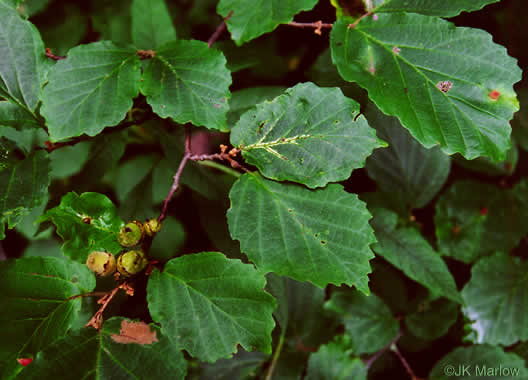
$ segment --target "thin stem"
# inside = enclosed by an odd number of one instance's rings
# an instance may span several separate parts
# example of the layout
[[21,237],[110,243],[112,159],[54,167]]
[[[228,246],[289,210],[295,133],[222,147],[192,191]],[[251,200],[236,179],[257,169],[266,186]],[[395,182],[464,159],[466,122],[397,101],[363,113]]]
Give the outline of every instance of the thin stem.
[[246,172],[250,171],[233,159],[241,150],[234,148],[227,152],[227,146],[220,144],[221,152],[222,153],[194,155],[191,155],[190,160],[195,161],[213,160],[217,159],[222,161],[226,160],[230,163],[232,168],[235,168],[243,170]]
[[233,176],[237,178],[241,176],[241,173],[224,165],[222,165],[216,162],[207,160],[203,160],[205,161],[197,161],[197,163],[203,166],[211,167],[219,170],[225,173]]
[[212,34],[207,43],[209,48],[210,48],[219,37],[225,29],[226,27],[226,21],[232,16],[233,12],[232,10],[223,20],[222,22],[217,28],[213,34]]
[[370,357],[369,359],[365,361],[365,365],[368,370],[376,360],[384,353],[397,343],[397,342],[401,337],[403,335],[401,331],[399,331],[396,337],[389,343]]
[[99,296],[99,297],[107,295],[109,293],[100,291],[98,292],[92,292],[81,294],[79,294],[69,297],[68,300],[75,299],[81,297],[86,297]]
[[321,29],[324,28],[331,29],[333,25],[334,24],[324,23],[320,20],[312,23],[301,23],[293,21],[287,24],[290,26],[301,28],[314,28],[314,33],[320,35],[322,34]]
[[277,346],[273,355],[272,361],[266,375],[265,380],[271,380],[277,362],[281,352],[284,341],[284,337],[282,334],[279,339],[279,344],[278,342]]
[[407,361],[403,356],[397,347],[395,343],[391,345],[391,351],[392,351],[396,354],[412,380],[419,380],[414,373],[412,369]]
[[168,205],[174,194],[178,190],[181,177],[184,169],[188,161],[192,157],[191,146],[191,135],[188,127],[186,127],[185,134],[185,152],[183,158],[175,175],[173,183],[169,192],[163,203],[162,211],[158,219],[159,222],[162,222],[166,217]]
[[354,23],[348,25],[348,28],[355,28],[357,26],[360,21],[367,17],[372,15],[374,13],[370,11],[364,14],[356,20],[355,19]]
[[67,58],[64,56],[59,56],[55,55],[52,53],[50,48],[46,48],[45,51],[45,55],[49,58],[50,58],[54,60],[61,60]]

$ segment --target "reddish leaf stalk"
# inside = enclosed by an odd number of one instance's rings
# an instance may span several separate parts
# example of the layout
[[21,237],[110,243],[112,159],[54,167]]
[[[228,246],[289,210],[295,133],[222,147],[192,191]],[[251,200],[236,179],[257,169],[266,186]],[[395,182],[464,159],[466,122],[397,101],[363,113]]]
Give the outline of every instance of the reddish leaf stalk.
[[209,48],[213,45],[215,41],[219,38],[222,33],[226,28],[226,21],[232,17],[233,11],[231,11],[224,19],[222,22],[211,36],[207,42]]
[[391,350],[396,354],[412,380],[420,380],[414,373],[412,369],[407,361],[401,353],[397,347],[395,343],[391,345]]
[[45,53],[46,57],[50,58],[54,60],[59,60],[66,59],[66,57],[64,56],[58,56],[53,54],[50,48],[46,48],[45,51]]
[[360,21],[367,17],[371,16],[373,13],[370,11],[361,16],[351,24],[348,25],[348,28],[354,28],[358,25]]
[[391,346],[396,344],[403,334],[402,335],[401,330],[394,339],[388,344],[374,354],[370,358],[365,361],[365,365],[368,370],[376,360],[385,352],[391,348]]
[[134,295],[134,290],[127,282],[123,282],[111,291],[107,293],[101,298],[96,302],[101,305],[98,311],[94,314],[90,320],[85,326],[86,327],[91,326],[98,330],[102,327],[103,319],[102,315],[104,311],[108,305],[116,295],[120,289],[125,290],[126,294],[130,296]]

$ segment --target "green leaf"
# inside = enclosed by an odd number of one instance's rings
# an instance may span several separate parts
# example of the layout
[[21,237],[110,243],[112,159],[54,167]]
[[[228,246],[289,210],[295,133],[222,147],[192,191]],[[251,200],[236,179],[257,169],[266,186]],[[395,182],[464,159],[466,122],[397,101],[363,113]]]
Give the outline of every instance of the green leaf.
[[131,13],[131,6],[132,0],[114,0],[109,2],[108,0],[92,0],[92,6],[95,11],[92,16],[92,23],[94,30],[100,34],[102,40],[110,40],[116,43],[120,43],[127,44],[132,43],[132,39],[131,32],[132,28]]
[[[323,342],[327,342],[329,333],[335,323],[323,315],[323,306],[325,295],[325,290],[315,286],[307,282],[299,282],[287,277],[277,275],[273,273],[267,274],[268,282],[267,287],[269,291],[278,301],[278,308],[275,310],[274,315],[281,329],[281,336],[286,337],[285,341],[293,350],[299,343],[306,347],[317,347]],[[325,329],[320,328],[325,325]]]
[[427,340],[431,340],[439,338],[448,332],[448,329],[456,322],[458,315],[458,304],[454,303],[442,298],[432,302],[427,302],[421,305],[418,311],[408,315],[405,318],[405,323],[408,330],[416,337]]
[[491,378],[495,380],[508,380],[514,378],[524,378],[528,376],[528,372],[522,359],[513,353],[505,353],[502,348],[488,345],[476,345],[468,347],[459,347],[454,350],[445,356],[435,365],[430,374],[429,380],[468,379],[476,380],[483,378]]
[[60,245],[57,240],[53,239],[49,239],[47,240],[36,240],[30,243],[26,248],[23,253],[23,257],[31,257],[38,256],[45,257],[50,256],[58,258],[68,260],[61,252]]
[[375,7],[371,12],[405,12],[418,13],[431,16],[453,17],[464,11],[469,12],[478,10],[489,4],[497,2],[501,0],[450,0],[446,1],[430,0],[375,0]]
[[43,42],[37,29],[29,21],[23,20],[15,10],[4,3],[0,2],[0,47],[0,89],[0,96],[5,97],[26,110],[33,116],[39,100],[39,93],[46,79],[46,74],[50,64],[46,56]]
[[350,290],[346,291],[337,291],[333,293],[330,300],[325,304],[325,308],[337,314],[345,325],[345,330],[350,340],[349,346],[354,354],[359,355],[365,353],[372,353],[377,351],[385,346],[392,341],[398,335],[399,329],[399,323],[393,316],[391,311],[387,305],[379,298],[373,294],[367,296],[357,291]]
[[13,228],[19,221],[22,216],[28,214],[30,210],[38,206],[47,198],[49,181],[49,159],[44,151],[38,151],[30,155],[23,159],[18,159],[16,147],[12,142],[0,137],[0,238],[4,232],[3,224],[7,223],[8,228]]
[[0,289],[2,289],[0,322],[3,327],[0,331],[0,362],[8,366],[15,362],[16,358],[25,357],[33,357],[37,352],[65,334],[76,318],[81,308],[81,298],[70,299],[72,296],[92,291],[95,286],[95,279],[93,273],[84,265],[68,260],[51,257],[31,257],[0,262]]
[[524,151],[528,151],[528,88],[521,88],[518,92],[518,96],[520,104],[520,110],[516,113],[513,121],[512,122],[512,135],[515,140]]
[[265,177],[278,180],[289,180],[305,184],[311,188],[324,186],[328,183],[347,179],[353,169],[363,167],[367,156],[371,154],[372,150],[383,145],[376,137],[374,130],[369,127],[363,116],[359,115],[359,104],[352,100],[344,97],[339,88],[320,88],[311,83],[303,83],[289,89],[282,95],[269,102],[264,102],[244,114],[231,132],[231,143],[241,149],[243,157],[251,164],[256,165]]
[[257,104],[265,101],[266,100],[270,100],[282,94],[286,88],[279,86],[268,86],[264,87],[252,87],[236,91],[232,95],[232,97],[229,102],[229,111],[227,114],[227,131],[230,131],[239,120],[242,114],[252,108]]
[[38,25],[39,30],[46,47],[50,48],[53,53],[60,56],[67,55],[69,50],[80,43],[88,30],[88,24],[89,20],[85,11],[81,9],[81,5],[76,5],[74,1],[73,3],[67,3],[61,6],[55,6],[47,12],[53,16],[48,19],[45,15],[41,17],[47,20]]
[[120,202],[123,202],[138,185],[151,173],[156,161],[159,158],[152,154],[144,155],[137,156],[121,164],[118,170],[115,182],[117,184],[115,189],[117,197]]
[[34,117],[30,112],[23,108],[11,102],[7,101],[0,101],[0,126],[8,126],[21,130],[39,127],[39,125]]
[[[21,378],[28,379],[46,379],[63,378],[66,373],[68,378],[97,380],[130,379],[158,379],[165,378],[184,379],[186,374],[187,365],[182,353],[176,345],[166,337],[160,334],[158,326],[148,325],[142,322],[130,322],[122,318],[113,318],[105,322],[102,331],[89,328],[76,331],[47,348],[37,356],[35,360],[21,372]],[[124,327],[129,323],[139,325],[141,329],[127,331]]]
[[288,276],[300,281],[309,281],[320,287],[324,287],[330,283],[338,285],[342,283],[355,286],[364,293],[369,293],[367,274],[371,272],[369,260],[374,257],[369,247],[375,240],[373,232],[368,222],[371,217],[364,204],[354,194],[346,193],[341,185],[332,184],[323,189],[313,191],[298,185],[273,182],[255,174],[243,174],[233,186],[229,195],[232,205],[227,215],[231,236],[241,242],[241,249],[260,270]]
[[190,122],[197,126],[204,126],[211,129],[226,129],[227,100],[230,96],[229,87],[231,83],[231,76],[226,67],[226,60],[222,53],[214,49],[209,49],[206,43],[194,40],[189,41],[179,40],[164,45],[155,51],[155,55],[149,62],[143,74],[143,80],[141,84],[141,91],[146,97],[154,112],[163,118],[170,117],[175,121],[182,124]]
[[[493,43],[489,34],[480,30],[469,28],[456,28],[451,23],[437,18],[413,14],[379,14],[377,19],[365,18],[357,26],[348,28],[349,23],[342,20],[335,23],[331,33],[332,58],[343,78],[357,83],[368,91],[370,99],[386,114],[398,117],[403,125],[426,149],[438,144],[445,153],[452,154],[458,152],[468,159],[487,155],[494,160],[503,160],[510,145],[510,131],[509,121],[518,109],[518,103],[512,85],[521,79],[521,72],[514,59],[508,56],[504,47]],[[501,92],[499,98],[493,102],[488,95],[493,91]]]
[[446,181],[450,170],[450,158],[437,147],[430,149],[426,149],[405,130],[396,118],[391,118],[384,115],[371,104],[367,111],[366,115],[370,125],[376,129],[378,137],[389,143],[388,149],[378,149],[367,159],[366,166],[368,175],[376,181],[382,191],[392,194],[396,193],[400,194],[407,204],[414,208],[421,208],[428,204],[440,190]]
[[177,256],[185,241],[185,236],[186,236],[184,228],[181,222],[174,217],[168,216],[163,222],[163,226],[160,232],[158,232],[153,240],[149,253],[149,257],[156,260],[165,261],[173,257]]
[[176,31],[164,0],[133,0],[131,9],[132,19],[132,38],[134,43],[138,48],[145,49],[153,49],[177,39]]
[[259,1],[255,3],[242,0],[220,0],[217,7],[217,12],[225,18],[232,12],[232,16],[226,21],[227,27],[231,34],[233,40],[240,45],[264,34],[273,31],[280,24],[284,24],[293,20],[293,16],[302,11],[310,10],[317,4],[317,0],[273,0]]
[[54,179],[63,179],[72,176],[80,171],[89,158],[92,141],[86,141],[73,145],[75,146],[67,146],[54,150],[49,154],[51,165],[51,177]]
[[501,189],[495,186],[466,180],[455,183],[440,197],[436,205],[435,222],[438,247],[441,254],[452,257],[463,262],[470,263],[481,257],[496,251],[508,251],[515,247],[523,236],[528,232],[528,205],[526,201],[526,194],[528,190],[528,181],[522,181],[511,189]]
[[389,210],[377,208],[370,210],[374,216],[372,223],[378,243],[373,246],[373,250],[387,260],[393,265],[404,272],[407,276],[425,286],[435,294],[441,295],[459,303],[462,301],[454,280],[442,258],[430,245],[414,227],[397,227],[398,219],[397,214]]
[[253,379],[256,371],[263,363],[268,356],[260,352],[248,352],[242,349],[240,349],[232,358],[219,360],[212,364],[207,363],[201,364],[202,369],[200,379],[207,380],[231,380],[235,379],[239,380],[246,379]]
[[[469,170],[482,173],[488,176],[510,176],[515,172],[519,156],[517,144],[513,143],[510,149],[507,151],[505,161],[495,162],[487,157],[480,157],[473,160],[466,160],[458,154],[454,155],[454,162],[458,165]],[[513,137],[511,141],[516,142]]]
[[369,284],[371,291],[384,301],[386,305],[390,307],[394,315],[404,315],[408,313],[410,308],[409,292],[406,285],[407,281],[405,275],[399,270],[380,257],[376,257],[371,263],[374,272],[369,276],[370,282]]
[[51,0],[17,0],[18,4],[17,11],[22,15],[27,18],[35,15],[41,12],[46,9]]
[[140,70],[140,61],[134,50],[130,48],[122,48],[109,41],[102,41],[85,45],[81,45],[70,50],[66,59],[58,61],[49,74],[49,82],[44,89],[41,95],[42,105],[41,113],[46,119],[51,141],[55,142],[61,140],[86,134],[90,136],[95,136],[108,126],[113,126],[117,124],[125,117],[126,113],[132,106],[132,99],[139,94]]
[[[18,223],[16,227],[16,231],[23,235],[23,236],[29,240],[50,239],[54,232],[54,228],[50,226],[46,227],[42,226],[38,222],[38,220],[45,210],[47,206],[48,200],[48,196],[45,196],[40,206],[33,208],[28,214],[23,216]],[[60,257],[62,254],[59,247]]]
[[88,157],[86,165],[84,165],[82,172],[82,178],[85,179],[92,187],[94,182],[100,181],[104,174],[115,167],[123,155],[126,147],[128,132],[125,130],[109,134],[105,134],[99,135],[92,140],[91,148]]
[[528,325],[525,321],[525,316],[528,312],[526,301],[528,294],[528,264],[516,257],[511,257],[500,253],[493,256],[481,259],[473,266],[471,279],[463,289],[462,293],[466,306],[463,311],[466,316],[473,321],[472,328],[476,336],[472,340],[476,343],[500,344],[508,346],[520,340],[528,340]]
[[361,360],[350,356],[349,341],[349,337],[345,335],[342,340],[336,340],[325,345],[320,346],[319,350],[315,353],[311,354],[308,363],[307,373],[305,379],[308,380],[318,380],[322,379],[329,380],[346,380],[350,379],[359,380],[367,380],[367,368]]
[[114,254],[119,253],[123,248],[119,245],[117,238],[120,228],[125,223],[117,216],[117,211],[112,201],[102,194],[88,192],[78,195],[73,191],[62,197],[60,205],[47,211],[39,221],[50,220],[57,226],[57,232],[65,241],[62,248],[64,254],[74,260],[84,263],[91,251],[107,251]]
[[215,252],[203,252],[197,254],[187,255],[171,260],[165,265],[163,272],[154,271],[149,279],[147,297],[150,313],[155,321],[161,323],[164,334],[177,340],[192,356],[204,361],[212,362],[225,357],[236,351],[237,344],[241,344],[246,350],[260,350],[266,353],[271,353],[271,332],[275,324],[272,317],[272,312],[275,307],[275,300],[267,293],[263,291],[266,282],[263,274],[258,273],[251,264],[243,264],[240,260],[227,259],[223,254]]

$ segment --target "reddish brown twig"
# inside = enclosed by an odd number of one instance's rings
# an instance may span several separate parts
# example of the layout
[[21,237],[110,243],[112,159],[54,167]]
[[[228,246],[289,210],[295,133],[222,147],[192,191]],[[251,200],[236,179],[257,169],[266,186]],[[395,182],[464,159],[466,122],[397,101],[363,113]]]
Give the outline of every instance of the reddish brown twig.
[[247,172],[250,171],[233,159],[238,154],[240,150],[236,148],[234,148],[227,152],[228,147],[224,145],[220,145],[221,153],[211,154],[204,154],[196,155],[192,154],[191,143],[191,134],[189,128],[186,126],[185,135],[185,147],[184,154],[177,171],[173,178],[173,184],[163,203],[161,213],[158,218],[158,222],[162,222],[166,218],[168,206],[170,201],[179,187],[182,174],[186,165],[189,160],[193,161],[216,160],[214,159],[223,160],[227,160],[233,168],[241,169]]
[[66,59],[66,57],[64,56],[58,56],[53,54],[50,48],[46,48],[45,51],[45,55],[49,58],[53,59],[54,60],[59,60]]
[[226,21],[232,16],[233,12],[232,10],[223,20],[222,22],[217,28],[213,34],[212,34],[207,43],[209,48],[210,48],[219,37],[225,29],[226,27]]
[[422,380],[416,376],[407,361],[403,356],[399,350],[394,342],[391,346],[391,351],[392,351],[396,354],[412,380]]
[[188,158],[193,161],[213,160],[217,159],[222,161],[226,160],[230,163],[233,168],[244,170],[246,173],[250,171],[233,159],[241,150],[234,148],[227,152],[227,146],[220,144],[221,153],[212,154],[192,155]]
[[401,330],[396,337],[388,344],[374,354],[368,359],[365,361],[365,365],[368,370],[376,360],[384,353],[391,348],[391,346],[396,344],[403,334],[402,335]]
[[98,330],[102,327],[103,321],[103,313],[106,308],[112,300],[116,295],[120,289],[125,290],[126,294],[130,296],[134,296],[134,290],[127,282],[123,282],[111,291],[107,293],[101,298],[96,302],[101,305],[98,311],[94,314],[90,320],[85,326],[86,327],[91,326]]
[[314,28],[314,33],[320,35],[322,34],[321,29],[324,28],[331,29],[333,25],[334,24],[324,23],[320,20],[312,23],[301,23],[293,21],[287,24],[290,26],[301,28]]
[[185,150],[183,158],[176,173],[173,178],[174,180],[170,190],[163,203],[162,210],[160,216],[158,217],[158,221],[161,222],[166,218],[167,208],[168,210],[168,205],[174,194],[178,190],[181,177],[184,169],[188,161],[192,155],[191,150],[191,135],[188,127],[186,127],[185,134]]

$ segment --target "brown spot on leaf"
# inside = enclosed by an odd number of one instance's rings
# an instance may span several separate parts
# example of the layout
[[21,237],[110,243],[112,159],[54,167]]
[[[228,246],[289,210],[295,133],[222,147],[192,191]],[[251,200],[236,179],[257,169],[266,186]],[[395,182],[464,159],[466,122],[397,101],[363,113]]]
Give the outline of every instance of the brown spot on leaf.
[[395,45],[392,49],[393,53],[398,54],[400,53],[401,49],[396,46]]
[[441,91],[444,93],[446,93],[453,87],[453,83],[449,81],[441,81],[437,83],[436,87]]
[[153,343],[158,341],[156,331],[151,331],[149,325],[143,322],[136,322],[124,320],[122,320],[120,334],[112,334],[111,337],[114,341],[118,343],[127,344],[134,343],[144,345]]

